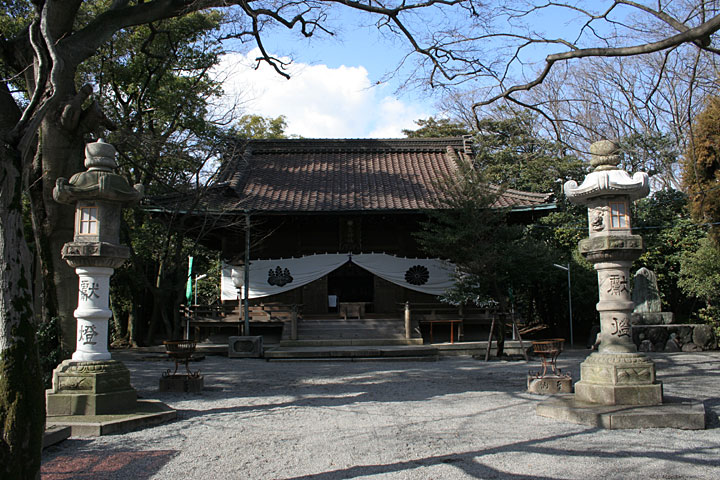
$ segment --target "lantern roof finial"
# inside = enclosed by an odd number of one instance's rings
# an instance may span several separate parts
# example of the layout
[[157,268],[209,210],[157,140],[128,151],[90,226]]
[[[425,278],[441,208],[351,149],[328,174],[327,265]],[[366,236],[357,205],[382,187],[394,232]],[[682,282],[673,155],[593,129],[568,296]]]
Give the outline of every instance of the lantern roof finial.
[[115,158],[117,152],[115,148],[112,144],[107,143],[102,139],[98,139],[97,141],[86,145],[84,166],[89,169],[94,169],[111,171],[118,167]]
[[595,142],[590,145],[591,158],[590,163],[597,171],[617,169],[622,157],[618,146],[615,142],[606,139]]

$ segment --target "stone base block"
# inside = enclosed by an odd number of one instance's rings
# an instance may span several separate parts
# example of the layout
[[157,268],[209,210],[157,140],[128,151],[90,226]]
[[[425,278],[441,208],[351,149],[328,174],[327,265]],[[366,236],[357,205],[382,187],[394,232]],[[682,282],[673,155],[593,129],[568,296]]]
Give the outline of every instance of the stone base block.
[[56,393],[64,392],[79,393],[108,393],[132,389],[130,382],[130,374],[127,368],[121,362],[113,360],[92,361],[65,360],[53,370],[52,391]]
[[705,412],[704,405],[700,402],[687,399],[666,398],[665,404],[654,406],[612,406],[591,404],[577,400],[577,395],[558,395],[542,402],[536,408],[537,415],[573,423],[609,429],[675,428],[680,429],[697,430],[705,428]]
[[585,382],[582,380],[575,384],[576,397],[579,401],[601,405],[659,405],[663,403],[663,397],[662,384],[658,383],[650,385],[604,385]]
[[126,367],[120,362],[114,360],[100,361],[88,361],[64,360],[53,372],[53,381],[52,388],[46,391],[46,411],[48,416],[87,415],[99,415],[127,411],[135,406],[137,399],[137,395],[130,383],[130,374]]
[[161,377],[159,384],[159,392],[182,392],[197,393],[202,391],[204,387],[204,376],[173,375]]
[[230,336],[228,339],[229,344],[228,349],[228,357],[233,358],[261,358],[263,355],[263,336]]
[[572,379],[568,376],[548,376],[540,377],[528,375],[527,379],[528,393],[543,394],[572,393]]
[[75,393],[65,392],[55,393],[51,390],[46,390],[46,411],[48,416],[91,415],[99,415],[123,412],[134,407],[137,400],[137,395],[134,389],[124,391],[108,393]]
[[581,363],[581,379],[590,383],[608,385],[652,385],[656,381],[654,364],[644,353],[593,353]]
[[601,405],[658,405],[662,403],[662,384],[656,380],[654,363],[645,355],[641,353],[592,353],[581,365],[581,379],[575,386],[576,397],[579,401]]

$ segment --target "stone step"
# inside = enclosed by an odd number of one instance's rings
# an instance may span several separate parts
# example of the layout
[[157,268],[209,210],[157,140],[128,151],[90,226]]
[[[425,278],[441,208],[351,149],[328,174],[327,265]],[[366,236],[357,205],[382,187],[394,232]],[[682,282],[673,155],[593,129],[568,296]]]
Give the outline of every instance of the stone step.
[[279,347],[317,347],[350,346],[395,346],[418,345],[422,345],[424,341],[420,338],[405,339],[383,338],[360,338],[356,339],[314,339],[282,340]]
[[265,351],[265,358],[270,361],[308,359],[383,359],[387,360],[392,359],[400,360],[413,359],[438,359],[438,352],[436,348],[428,346],[404,346],[400,347],[384,346],[373,347],[369,345],[357,346],[336,346],[332,348],[322,347],[298,346],[293,347],[282,345],[274,349]]
[[298,327],[315,328],[341,327],[344,328],[381,328],[385,327],[394,328],[404,328],[404,322],[371,321],[354,321],[334,320],[332,321],[298,321]]
[[368,323],[361,323],[357,322],[353,323],[337,323],[333,322],[323,323],[310,323],[298,322],[298,328],[311,329],[326,329],[330,328],[345,329],[400,329],[404,330],[404,324],[396,323],[398,324],[378,323],[374,324]]
[[[321,342],[317,345],[346,345],[350,344],[357,345],[363,344],[382,345],[414,345],[422,343],[419,333],[413,329],[411,342],[405,339],[405,324],[403,319],[382,317],[363,318],[359,319],[355,318],[344,319],[333,316],[319,318],[304,318],[297,322],[298,341]],[[286,325],[283,334],[282,344],[289,342],[290,326]]]
[[394,334],[375,335],[365,332],[344,332],[346,333],[322,334],[309,334],[299,333],[298,337],[302,340],[351,340],[363,339],[386,340],[405,340],[405,334],[400,334],[392,335]]
[[306,325],[298,324],[298,329],[311,330],[327,330],[331,329],[344,330],[404,330],[404,325],[369,325],[365,324],[343,325],[339,324],[319,325]]

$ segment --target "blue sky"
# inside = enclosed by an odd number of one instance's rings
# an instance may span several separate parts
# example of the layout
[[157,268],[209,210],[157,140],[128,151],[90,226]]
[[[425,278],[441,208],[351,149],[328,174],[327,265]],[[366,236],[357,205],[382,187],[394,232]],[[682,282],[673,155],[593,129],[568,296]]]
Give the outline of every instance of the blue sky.
[[292,56],[291,79],[285,80],[264,64],[258,71],[251,69],[258,51],[228,54],[223,60],[221,71],[228,75],[224,85],[227,95],[226,102],[239,101],[238,114],[249,113],[272,117],[286,115],[288,123],[288,133],[310,138],[383,138],[400,137],[402,128],[416,128],[414,121],[435,114],[436,100],[421,92],[413,90],[398,91],[399,78],[377,84],[401,62],[404,54],[396,40],[383,38],[372,23],[354,13],[341,16],[339,34],[333,37],[321,33],[316,37],[306,39],[292,32],[277,29],[274,34],[267,37],[265,47],[271,54]]
[[[331,10],[337,16],[328,20],[338,34],[332,37],[320,31],[308,40],[297,32],[280,27],[265,35],[265,47],[270,54],[286,58],[292,57],[294,62],[290,70],[292,78],[286,81],[264,63],[258,71],[253,70],[258,51],[247,51],[247,47],[225,57],[221,69],[228,76],[225,85],[227,103],[238,102],[237,114],[257,114],[269,117],[286,116],[288,125],[287,133],[310,138],[381,138],[402,137],[402,129],[416,129],[414,121],[431,116],[441,116],[438,111],[439,92],[402,88],[402,82],[414,66],[412,60],[406,63],[398,75],[387,78],[403,60],[410,48],[407,40],[391,34],[381,34],[375,25],[378,18],[345,8]],[[546,30],[551,38],[564,34],[572,37],[568,28],[577,15],[565,9],[550,9],[533,13],[534,31]],[[425,12],[425,16],[407,19],[415,29],[431,35],[438,32],[445,20],[466,20],[467,11],[444,7]],[[566,47],[546,45],[542,48],[528,49],[511,71],[517,75],[534,74],[546,54]],[[495,54],[511,56],[515,51],[500,48],[502,40],[484,40],[474,45],[485,51],[477,54],[489,64]],[[490,20],[497,28],[508,29],[507,18]],[[494,67],[502,72],[502,63]]]

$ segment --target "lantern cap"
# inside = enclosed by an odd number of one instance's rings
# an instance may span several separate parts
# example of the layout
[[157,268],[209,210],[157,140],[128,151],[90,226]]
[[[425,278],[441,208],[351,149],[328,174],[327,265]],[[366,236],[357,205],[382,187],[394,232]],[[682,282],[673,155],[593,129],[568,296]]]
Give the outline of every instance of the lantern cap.
[[103,139],[98,139],[97,141],[86,145],[84,166],[89,169],[113,170],[118,167],[115,158],[117,151],[113,145],[105,142]]
[[572,203],[584,204],[598,197],[608,197],[625,196],[631,201],[647,196],[650,190],[648,174],[642,172],[638,172],[631,176],[625,171],[618,167],[621,157],[617,144],[609,139],[593,143],[589,148],[592,155],[591,164],[596,168],[586,176],[581,185],[573,180],[566,182],[563,189],[566,196]]
[[55,187],[53,191],[53,198],[60,203],[71,204],[81,200],[87,201],[92,200],[105,200],[130,205],[137,203],[142,197],[144,193],[144,187],[139,184],[130,186],[124,176],[112,172],[117,166],[114,159],[116,152],[115,147],[101,140],[86,145],[86,154],[85,165],[89,170],[77,173],[68,179],[61,177],[57,178]]
[[590,145],[591,160],[590,161],[591,165],[597,170],[604,170],[617,169],[622,157],[618,145],[614,142],[610,140],[600,140]]

